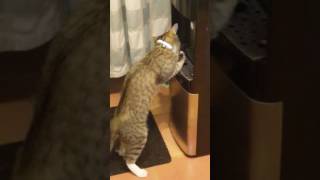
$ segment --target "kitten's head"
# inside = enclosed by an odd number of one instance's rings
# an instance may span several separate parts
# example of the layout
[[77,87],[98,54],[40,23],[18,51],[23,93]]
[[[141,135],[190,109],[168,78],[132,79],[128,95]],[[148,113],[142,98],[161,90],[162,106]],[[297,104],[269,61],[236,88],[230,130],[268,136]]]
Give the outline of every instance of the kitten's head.
[[[165,82],[169,80],[178,73],[181,69],[183,65],[185,58],[184,56],[181,56],[180,47],[181,46],[179,38],[177,34],[178,26],[178,24],[174,24],[167,32],[160,36],[155,40],[156,46],[166,49],[168,49],[174,53],[175,55],[171,53],[167,56],[156,58],[157,59],[151,63],[156,66],[154,66],[154,68],[159,74],[158,73],[159,78],[158,82]],[[166,53],[161,53],[164,54],[168,54]],[[167,52],[169,51],[164,51]]]
[[156,45],[165,46],[165,42],[166,43],[170,46],[167,46],[168,49],[172,48],[172,51],[177,54],[181,53],[180,52],[180,48],[181,44],[179,38],[177,34],[178,28],[178,24],[176,23],[166,32],[155,39],[155,41]]

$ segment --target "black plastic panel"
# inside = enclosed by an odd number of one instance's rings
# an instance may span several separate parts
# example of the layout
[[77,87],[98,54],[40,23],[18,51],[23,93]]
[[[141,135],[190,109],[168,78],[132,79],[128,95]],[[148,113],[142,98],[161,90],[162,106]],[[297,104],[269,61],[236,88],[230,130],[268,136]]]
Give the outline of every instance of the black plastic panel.
[[267,31],[268,29],[267,25],[268,21],[268,17],[264,10],[258,2],[253,0],[241,0],[236,8],[235,12],[228,25],[222,32],[222,34],[233,46],[250,60],[253,61],[259,61],[264,60],[267,56]]

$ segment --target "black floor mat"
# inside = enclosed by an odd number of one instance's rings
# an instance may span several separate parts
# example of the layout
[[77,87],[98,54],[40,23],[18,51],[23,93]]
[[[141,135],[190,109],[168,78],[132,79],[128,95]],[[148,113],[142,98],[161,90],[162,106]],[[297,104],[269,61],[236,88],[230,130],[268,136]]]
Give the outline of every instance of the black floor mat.
[[[140,167],[145,168],[170,162],[171,160],[168,150],[161,135],[159,130],[151,113],[150,113],[148,117],[149,134],[147,143],[140,157],[137,162],[137,163]],[[128,170],[123,159],[120,157],[114,152],[111,153],[109,168],[110,176],[126,172],[128,172]]]

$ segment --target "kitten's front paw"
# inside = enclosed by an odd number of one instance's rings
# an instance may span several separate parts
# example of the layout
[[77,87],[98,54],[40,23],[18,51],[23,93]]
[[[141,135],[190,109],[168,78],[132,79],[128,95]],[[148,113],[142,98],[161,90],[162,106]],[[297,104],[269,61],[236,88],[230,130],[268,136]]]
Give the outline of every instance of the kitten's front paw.
[[185,55],[183,51],[180,51],[180,58],[177,64],[176,68],[176,72],[179,72],[182,68],[184,64],[186,59]]
[[185,61],[186,57],[185,58],[185,53],[182,51],[180,51],[179,56],[179,61],[182,61],[180,60]]

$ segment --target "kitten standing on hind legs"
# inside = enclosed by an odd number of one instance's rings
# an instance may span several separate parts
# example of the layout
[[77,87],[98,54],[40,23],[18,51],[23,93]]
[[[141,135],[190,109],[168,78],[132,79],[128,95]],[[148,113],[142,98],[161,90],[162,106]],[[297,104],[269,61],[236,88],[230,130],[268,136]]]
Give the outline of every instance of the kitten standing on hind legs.
[[180,41],[177,35],[178,26],[176,23],[170,30],[156,39],[154,48],[139,62],[130,69],[125,79],[122,91],[122,95],[118,106],[110,123],[111,137],[110,151],[114,148],[117,153],[124,159],[129,170],[137,176],[140,177],[147,177],[147,171],[139,167],[136,162],[145,146],[148,135],[147,118],[152,98],[156,95],[159,85],[166,82],[176,75],[181,69],[185,61],[184,53],[180,51]]

